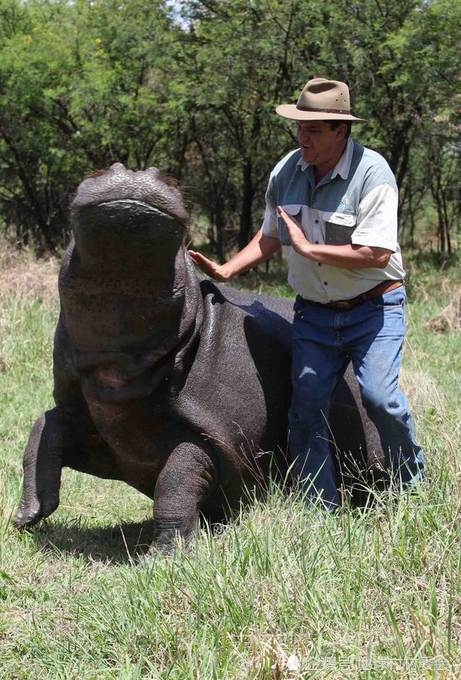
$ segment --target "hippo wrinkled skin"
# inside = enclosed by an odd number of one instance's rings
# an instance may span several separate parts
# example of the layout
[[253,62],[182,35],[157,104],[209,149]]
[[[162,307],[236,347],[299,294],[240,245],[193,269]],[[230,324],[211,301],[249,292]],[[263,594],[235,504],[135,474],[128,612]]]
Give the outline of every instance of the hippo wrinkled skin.
[[[39,417],[33,426],[24,457],[24,488],[14,524],[28,526],[49,515],[58,507],[61,471],[64,466],[104,478],[123,480],[154,500],[154,547],[169,551],[178,535],[187,543],[201,513],[217,522],[238,505],[246,489],[264,489],[271,470],[286,471],[287,413],[290,397],[290,345],[292,302],[241,292],[199,278],[183,244],[188,220],[180,192],[154,168],[135,173],[116,163],[105,173],[82,181],[71,207],[72,240],[62,262],[59,278],[61,309],[54,343],[54,397],[56,406]],[[337,451],[365,451],[375,436],[359,402],[354,379],[339,386],[332,410],[332,444]]]

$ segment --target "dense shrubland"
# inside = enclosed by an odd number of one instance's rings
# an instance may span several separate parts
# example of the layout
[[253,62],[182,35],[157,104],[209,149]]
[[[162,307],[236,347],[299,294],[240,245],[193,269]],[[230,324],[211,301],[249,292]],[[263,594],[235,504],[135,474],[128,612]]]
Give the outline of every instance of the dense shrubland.
[[232,247],[244,245],[261,221],[266,181],[271,167],[295,142],[293,125],[278,118],[273,110],[276,103],[294,101],[307,78],[322,76],[349,82],[354,114],[368,118],[370,124],[356,129],[355,138],[383,153],[389,161],[401,186],[401,241],[449,253],[456,245],[460,217],[461,149],[459,141],[461,110],[459,65],[460,57],[461,4],[445,0],[358,0],[218,0],[177,2],[130,0],[0,0],[0,229],[18,245],[31,244],[37,253],[56,251],[67,239],[67,201],[84,174],[119,160],[135,170],[154,164],[176,177],[187,192],[195,223],[201,225],[203,238],[217,257],[223,258]]

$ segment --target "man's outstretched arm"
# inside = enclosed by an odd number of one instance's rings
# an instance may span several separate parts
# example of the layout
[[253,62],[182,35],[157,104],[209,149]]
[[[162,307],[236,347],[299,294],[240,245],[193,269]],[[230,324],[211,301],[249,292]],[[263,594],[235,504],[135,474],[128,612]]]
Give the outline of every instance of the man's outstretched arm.
[[260,229],[251,242],[222,266],[195,251],[189,250],[189,254],[194,263],[206,274],[217,281],[225,282],[237,274],[244,272],[271,258],[281,247],[279,239],[265,235]]

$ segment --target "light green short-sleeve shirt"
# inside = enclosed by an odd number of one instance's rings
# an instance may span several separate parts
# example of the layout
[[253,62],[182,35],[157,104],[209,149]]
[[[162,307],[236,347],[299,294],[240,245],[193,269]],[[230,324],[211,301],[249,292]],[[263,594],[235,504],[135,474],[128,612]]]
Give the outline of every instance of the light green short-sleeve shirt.
[[[271,174],[266,195],[266,211],[262,229],[264,234],[280,239],[289,266],[288,281],[292,288],[304,298],[322,303],[353,298],[369,290],[382,281],[403,279],[405,275],[397,235],[398,192],[394,176],[388,164],[381,155],[356,143],[349,139],[339,163],[316,186],[313,167],[302,161],[300,149],[290,153],[279,162]],[[392,252],[389,262],[385,268],[344,269],[314,262],[298,254],[293,250],[284,224],[276,211],[279,204],[300,222],[307,239],[313,243],[337,245],[351,244],[385,248]]]

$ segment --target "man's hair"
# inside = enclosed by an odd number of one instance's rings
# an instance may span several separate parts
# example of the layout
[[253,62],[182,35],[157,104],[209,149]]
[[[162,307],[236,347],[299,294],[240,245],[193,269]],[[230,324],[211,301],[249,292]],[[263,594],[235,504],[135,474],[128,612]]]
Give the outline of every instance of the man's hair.
[[345,137],[347,139],[349,138],[351,134],[352,124],[350,121],[344,120],[333,120],[331,121],[327,121],[330,125],[330,129],[332,130],[336,130],[340,125],[344,123],[347,127],[347,131]]

